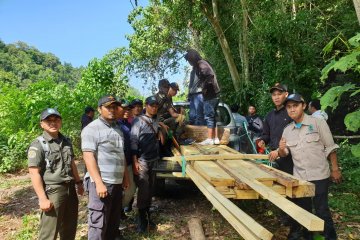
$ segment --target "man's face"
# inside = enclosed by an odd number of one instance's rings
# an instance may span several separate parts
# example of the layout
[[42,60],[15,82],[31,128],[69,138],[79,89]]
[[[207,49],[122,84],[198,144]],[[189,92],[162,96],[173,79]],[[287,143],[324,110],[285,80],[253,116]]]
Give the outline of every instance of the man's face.
[[118,108],[116,114],[116,119],[120,119],[124,118],[124,115],[127,108],[123,108],[122,106],[118,106]]
[[158,104],[146,104],[145,110],[146,108],[146,113],[151,116],[153,116],[157,114],[158,108]]
[[284,104],[283,103],[287,97],[288,96],[288,92],[281,91],[277,90],[274,90],[271,94],[272,100],[274,104],[277,107],[279,107]]
[[88,114],[88,115],[90,118],[94,118],[94,111],[90,111]]
[[248,112],[250,116],[255,115],[256,111],[255,107],[251,106],[248,108]]
[[311,115],[312,114],[317,110],[315,108],[311,106],[311,103],[309,103],[308,107],[308,111]]
[[177,90],[176,90],[171,87],[169,89],[168,95],[172,97],[173,97],[177,94]]
[[288,101],[286,104],[286,109],[288,113],[288,114],[293,120],[297,122],[302,119],[306,105],[305,103],[292,101]]
[[114,121],[118,115],[118,105],[115,103],[113,103],[107,106],[102,106],[98,108],[99,113],[103,119],[105,119],[107,121]]
[[62,121],[60,117],[52,115],[50,115],[50,116],[40,122],[41,128],[45,131],[51,134],[56,133],[58,133],[62,125]]
[[139,104],[138,104],[134,106],[131,111],[133,112],[131,113],[135,116],[139,116],[142,112],[143,108],[143,105]]

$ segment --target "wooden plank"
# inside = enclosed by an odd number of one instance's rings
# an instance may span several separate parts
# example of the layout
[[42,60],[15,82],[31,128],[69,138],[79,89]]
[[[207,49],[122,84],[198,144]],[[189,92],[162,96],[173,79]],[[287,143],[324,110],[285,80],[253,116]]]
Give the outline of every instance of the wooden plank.
[[311,231],[324,231],[324,221],[318,217],[308,212],[302,208],[291,202],[279,194],[273,191],[269,188],[265,186],[257,180],[253,179],[252,174],[242,169],[236,169],[236,171],[227,165],[228,162],[222,161],[217,161],[217,164],[223,168],[227,172],[236,180],[238,179],[243,182],[249,185],[253,189],[257,192],[261,194],[264,199],[267,199],[277,206],[302,225],[306,228]]
[[[239,171],[240,173],[245,171],[249,173],[250,174],[252,179],[256,179],[257,180],[266,182],[267,181],[275,181],[277,178],[274,176],[260,169],[253,163],[248,161],[238,160],[233,160],[229,161],[225,160],[224,162],[235,171]],[[273,184],[269,185],[272,186],[272,185]]]
[[202,175],[208,181],[215,186],[234,186],[235,184],[235,180],[227,173],[216,164],[214,162],[210,161],[199,161],[194,163],[194,167],[196,171]]
[[[200,155],[185,155],[186,161],[206,161],[225,160],[233,160],[252,159],[268,159],[268,155],[254,154],[216,154],[202,155],[198,154]],[[177,156],[172,156],[174,157],[167,157],[161,158],[164,160],[173,161],[177,161],[181,160],[181,157]]]
[[267,230],[248,215],[240,209],[233,203],[229,200],[223,196],[209,183],[196,172],[193,167],[188,165],[187,168],[187,173],[202,192],[207,198],[214,206],[223,216],[235,229],[243,238],[248,239],[272,239],[272,233]]
[[277,178],[276,181],[277,182],[286,187],[291,187],[298,186],[299,184],[299,180],[294,178],[292,175],[291,177],[284,174],[280,171],[274,168],[261,164],[260,163],[257,167],[263,170],[276,177]]

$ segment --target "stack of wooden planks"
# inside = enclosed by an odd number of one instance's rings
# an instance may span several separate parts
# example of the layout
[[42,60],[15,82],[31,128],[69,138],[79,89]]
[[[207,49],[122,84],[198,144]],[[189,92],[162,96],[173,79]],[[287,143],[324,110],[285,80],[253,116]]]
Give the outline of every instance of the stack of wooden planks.
[[240,234],[246,239],[272,239],[272,234],[235,205],[235,204],[228,199],[256,199],[263,198],[269,200],[305,227],[311,231],[322,231],[324,226],[323,220],[299,207],[284,197],[287,196],[291,198],[306,197],[314,196],[315,192],[315,188],[313,184],[296,178],[293,176],[265,165],[257,163],[256,160],[261,159],[267,159],[266,155],[242,154],[224,145],[203,146],[196,144],[188,146],[181,146],[181,152],[174,150],[175,156],[163,159],[181,162],[181,155],[183,155],[187,163],[186,170],[187,174],[194,182],[208,199]]

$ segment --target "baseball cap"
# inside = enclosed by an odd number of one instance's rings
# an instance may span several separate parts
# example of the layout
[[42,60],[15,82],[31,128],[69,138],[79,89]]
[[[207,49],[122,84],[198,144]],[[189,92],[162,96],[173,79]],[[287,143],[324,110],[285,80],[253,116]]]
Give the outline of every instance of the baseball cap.
[[154,97],[156,96],[150,96],[146,98],[145,103],[150,105],[154,104],[158,104],[158,102],[156,98]]
[[52,108],[48,108],[46,109],[41,113],[40,118],[41,121],[47,118],[52,115],[56,116],[60,118],[61,118],[61,115],[60,114],[56,109]]
[[270,91],[271,94],[274,90],[278,90],[282,92],[286,92],[288,91],[286,86],[280,83],[274,83],[276,84],[272,87],[271,87],[269,91]]
[[105,106],[107,106],[113,103],[119,103],[119,102],[116,98],[115,96],[111,95],[106,95],[99,99],[98,103],[98,107]]
[[133,107],[136,105],[143,105],[143,101],[139,99],[136,99],[132,100],[130,105]]
[[123,108],[127,108],[131,107],[129,101],[128,101],[125,99],[120,99],[119,102],[119,106],[121,106]]
[[285,106],[288,101],[301,102],[305,103],[305,100],[304,99],[300,94],[297,93],[293,94],[292,94],[287,97],[284,103]]
[[171,88],[177,91],[179,91],[179,86],[176,82],[172,82],[170,85]]

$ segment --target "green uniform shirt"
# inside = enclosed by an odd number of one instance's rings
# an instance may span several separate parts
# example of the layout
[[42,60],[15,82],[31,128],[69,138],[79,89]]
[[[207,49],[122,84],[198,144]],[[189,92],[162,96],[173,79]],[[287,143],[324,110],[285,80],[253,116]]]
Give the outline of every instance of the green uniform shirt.
[[54,184],[60,184],[70,180],[73,180],[73,176],[71,166],[74,156],[72,145],[70,141],[64,136],[60,132],[58,139],[53,139],[48,133],[44,131],[42,135],[48,143],[49,148],[48,159],[51,164],[47,168],[47,164],[45,158],[45,152],[41,144],[38,139],[34,140],[30,145],[28,152],[28,167],[39,167],[41,170],[41,175],[45,183],[49,185]]

